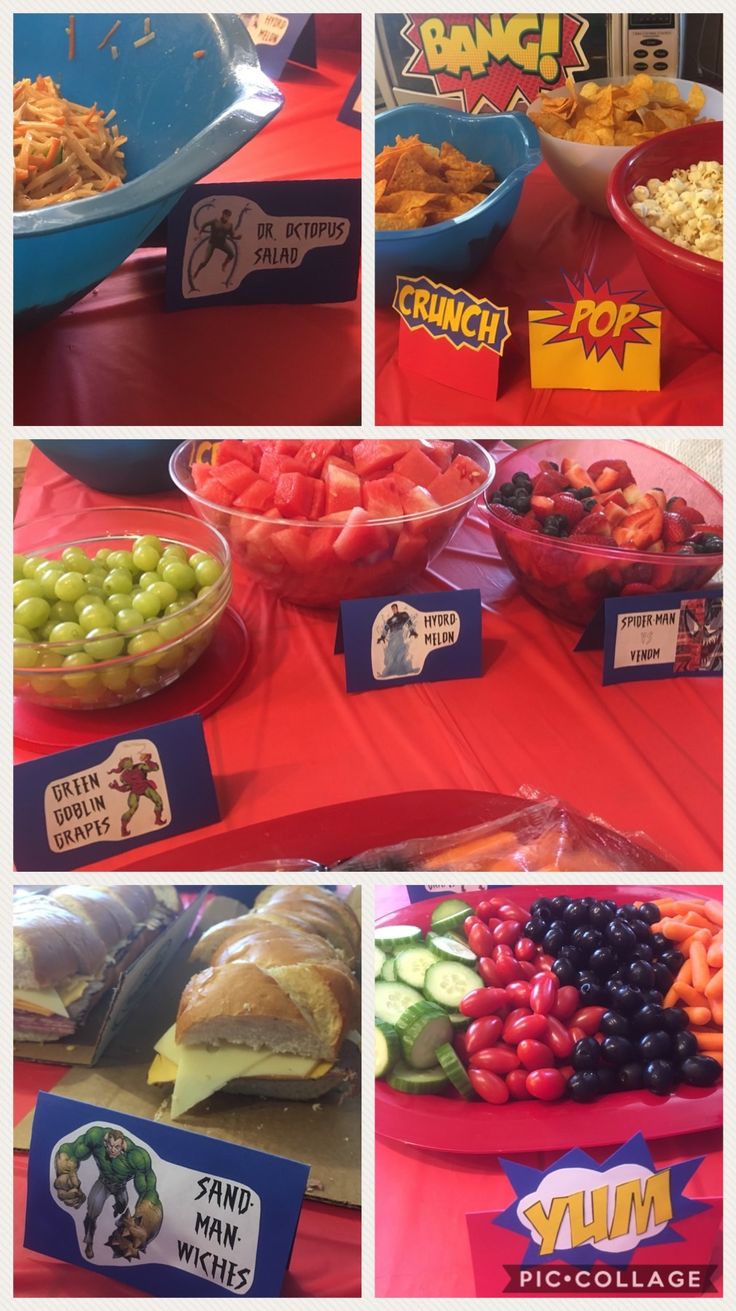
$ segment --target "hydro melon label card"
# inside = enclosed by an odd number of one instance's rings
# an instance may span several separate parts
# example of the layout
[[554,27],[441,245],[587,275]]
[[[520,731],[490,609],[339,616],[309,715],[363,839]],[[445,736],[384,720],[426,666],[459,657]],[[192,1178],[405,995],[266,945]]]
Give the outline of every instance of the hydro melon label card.
[[31,1137],[24,1244],[29,1249],[112,1276],[142,1293],[165,1297],[279,1296],[291,1252],[309,1171],[307,1165],[127,1114],[42,1092],[38,1098]]

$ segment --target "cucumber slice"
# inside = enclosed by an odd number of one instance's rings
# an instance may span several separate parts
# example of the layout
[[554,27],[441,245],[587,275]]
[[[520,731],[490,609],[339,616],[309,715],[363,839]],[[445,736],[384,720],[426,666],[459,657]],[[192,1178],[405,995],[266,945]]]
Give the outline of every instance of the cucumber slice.
[[443,933],[455,931],[461,929],[466,918],[473,913],[472,908],[459,898],[452,898],[444,901],[433,910],[431,918],[432,928]]
[[467,940],[463,931],[442,932],[436,929],[430,929],[427,933],[425,939],[425,945],[431,948],[434,940],[440,937],[446,937],[465,946],[467,945]]
[[437,963],[437,955],[425,946],[413,946],[403,950],[395,956],[396,970],[396,979],[418,989],[422,989],[427,971],[432,965]]
[[386,959],[381,972],[381,978],[385,981],[392,982],[396,980],[396,958],[392,956],[386,957]]
[[389,1024],[394,1025],[399,1016],[412,1005],[423,1000],[421,993],[417,990],[399,982],[390,982],[378,979],[375,984],[375,1010],[377,1019]]
[[479,975],[463,963],[445,960],[440,960],[427,971],[424,984],[424,995],[427,1000],[437,1003],[450,1011],[456,1011],[464,997],[479,986]]
[[447,1086],[448,1080],[441,1066],[437,1065],[430,1069],[422,1070],[414,1070],[407,1064],[400,1061],[394,1068],[388,1079],[388,1085],[397,1091],[412,1094],[431,1094],[441,1092]]
[[400,1057],[401,1051],[401,1045],[396,1031],[389,1025],[378,1020],[375,1025],[375,1079],[385,1078]]
[[467,1100],[471,1100],[473,1096],[473,1089],[465,1071],[452,1046],[448,1043],[437,1049],[436,1056],[442,1069],[458,1092]]
[[421,931],[418,927],[409,925],[396,925],[378,929],[375,933],[375,943],[383,952],[394,953],[421,941],[422,935]]
[[450,1012],[449,1017],[454,1032],[462,1032],[466,1030],[471,1022],[471,1019],[459,1012]]
[[440,958],[461,962],[473,966],[477,960],[476,956],[465,943],[460,941],[453,936],[445,935],[437,935],[432,938],[431,950]]
[[386,955],[379,947],[375,946],[374,948],[375,970],[374,977],[377,978],[381,977],[383,967],[387,958]]
[[448,1044],[452,1037],[452,1026],[447,1015],[440,1007],[428,1002],[420,1001],[404,1012],[397,1020],[396,1028],[400,1039],[404,1060],[414,1069],[428,1069],[436,1064],[436,1052],[438,1047]]

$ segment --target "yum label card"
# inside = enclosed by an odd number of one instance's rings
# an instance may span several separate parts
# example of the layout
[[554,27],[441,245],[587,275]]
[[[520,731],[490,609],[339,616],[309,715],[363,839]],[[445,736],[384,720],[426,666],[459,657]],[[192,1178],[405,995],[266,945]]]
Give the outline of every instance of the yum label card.
[[28,1191],[24,1243],[27,1248],[110,1276],[153,1296],[279,1296],[288,1263],[309,1173],[309,1166],[120,1112],[40,1092],[34,1116],[28,1168]]
[[260,68],[266,75],[277,82],[289,60],[315,68],[317,64],[316,33],[313,15],[263,13],[240,15],[257,49]]
[[139,735],[117,736],[14,767],[14,857],[17,870],[75,869],[128,849],[218,822],[219,810],[200,716],[192,715],[154,726]]
[[494,401],[497,397],[500,360],[510,333],[508,308],[497,306],[489,300],[477,297],[462,289],[453,289],[423,276],[411,278],[398,275],[393,305],[401,320],[399,336],[399,363],[401,368],[420,374],[453,389]]
[[661,309],[645,301],[645,292],[613,290],[607,280],[595,288],[586,273],[580,283],[563,273],[567,295],[548,303],[547,308],[528,311],[531,385],[535,389],[564,389],[640,391],[659,391],[660,385]]
[[499,1159],[515,1198],[505,1210],[470,1214],[467,1219],[478,1293],[532,1293],[582,1296],[633,1293],[692,1295],[712,1290],[710,1262],[721,1218],[722,1200],[695,1200],[686,1190],[703,1161],[702,1157],[658,1167],[642,1134],[637,1134],[600,1163],[582,1149],[572,1149],[544,1169]]
[[470,590],[377,598],[344,602],[340,606],[336,652],[344,651],[347,692],[358,692],[417,682],[430,682],[482,676],[480,591]]
[[648,594],[605,599],[601,610],[581,638],[575,650],[603,649],[603,684],[680,677],[722,677],[724,661],[723,640],[723,588],[714,588],[702,592]]
[[356,299],[360,254],[361,188],[360,179],[263,183],[223,183],[190,187],[169,216],[166,282],[166,305],[169,310],[226,304],[311,304],[342,302]]

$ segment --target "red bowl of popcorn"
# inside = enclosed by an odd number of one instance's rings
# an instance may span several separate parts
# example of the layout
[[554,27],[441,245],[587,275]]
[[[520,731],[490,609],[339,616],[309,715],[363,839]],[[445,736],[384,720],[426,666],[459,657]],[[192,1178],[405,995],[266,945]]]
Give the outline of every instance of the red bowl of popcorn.
[[654,179],[668,180],[676,169],[687,169],[702,161],[723,162],[723,123],[709,122],[662,134],[628,152],[612,171],[608,184],[607,199],[611,215],[632,242],[642,269],[655,295],[680,321],[715,351],[723,352],[723,265],[721,261],[681,248],[647,226],[631,208],[631,196],[635,187]]

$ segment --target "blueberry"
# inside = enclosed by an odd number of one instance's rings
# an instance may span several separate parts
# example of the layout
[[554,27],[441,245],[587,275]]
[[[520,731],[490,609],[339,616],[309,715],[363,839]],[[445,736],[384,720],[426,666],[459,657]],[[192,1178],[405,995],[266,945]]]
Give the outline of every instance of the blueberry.
[[628,1038],[618,1035],[607,1035],[600,1045],[601,1054],[606,1062],[610,1065],[618,1067],[631,1063],[635,1059],[636,1053],[633,1045]]
[[671,1062],[663,1059],[655,1059],[646,1064],[643,1068],[643,1085],[656,1094],[662,1096],[669,1094],[676,1085],[676,1072]]
[[672,1053],[672,1037],[663,1030],[657,1030],[645,1033],[638,1041],[638,1051],[641,1061],[650,1062],[662,1058],[670,1057]]
[[609,922],[606,932],[607,940],[620,957],[632,954],[636,944],[636,935],[632,927],[625,921],[621,919],[614,919]]
[[663,1030],[671,1035],[679,1035],[685,1031],[688,1027],[688,1018],[685,1012],[675,1008],[669,1008],[664,1011],[661,1026]]
[[560,957],[555,960],[552,965],[552,971],[558,979],[561,986],[573,985],[577,977],[577,972],[576,968],[572,962],[564,957]]
[[651,965],[644,961],[636,959],[628,966],[628,980],[633,986],[645,989],[653,987],[655,980],[654,970]]
[[658,933],[651,934],[650,942],[653,947],[661,957],[662,953],[670,952],[671,943],[662,934]]
[[601,1093],[601,1087],[597,1073],[592,1070],[584,1070],[576,1073],[569,1079],[567,1086],[567,1092],[574,1101],[583,1103],[592,1101]]
[[568,897],[563,895],[559,895],[551,899],[550,904],[551,909],[556,918],[561,916],[571,899]]
[[515,488],[512,482],[505,482],[500,487],[500,492],[502,496],[507,497],[513,496],[515,492]]
[[597,1006],[606,1004],[606,992],[604,987],[598,982],[584,981],[579,987],[579,993],[580,1001],[582,1006]]
[[524,925],[524,934],[536,943],[541,943],[547,931],[547,925],[540,917],[534,916]]
[[564,930],[560,928],[552,927],[545,931],[542,943],[545,954],[553,956],[558,956],[561,948],[564,944],[565,940]]
[[654,966],[655,985],[664,993],[668,991],[674,980],[674,976],[666,966],[661,961],[657,961]]
[[596,1070],[600,1064],[601,1056],[600,1048],[595,1038],[587,1037],[576,1042],[571,1055],[571,1063],[576,1071],[583,1071]]
[[599,947],[591,953],[588,964],[590,969],[599,977],[603,980],[609,980],[615,967],[616,959],[612,950],[606,947]]
[[590,909],[581,898],[569,903],[562,913],[563,922],[567,925],[574,927],[581,925],[588,922]]
[[638,942],[634,954],[634,959],[645,961],[654,965],[655,957],[655,953],[649,941],[645,942]]
[[627,1091],[634,1091],[640,1089],[643,1084],[643,1073],[641,1065],[635,1061],[630,1064],[620,1067],[617,1072],[617,1085],[619,1089]]
[[618,987],[616,1000],[617,1008],[621,1010],[624,1014],[632,1014],[641,1008],[641,995],[639,991],[627,984],[622,984]]
[[710,1087],[718,1081],[722,1073],[720,1064],[711,1057],[705,1056],[699,1056],[686,1059],[681,1066],[681,1075],[685,1082],[691,1085],[699,1087]]
[[553,913],[550,898],[539,898],[533,902],[530,908],[530,912],[532,916],[538,916],[550,923],[553,918]]
[[516,487],[525,486],[531,486],[531,479],[528,473],[521,471],[519,471],[512,475],[511,483]]
[[644,903],[639,907],[639,915],[646,923],[650,925],[658,921],[661,917],[661,912],[652,902]]
[[688,1031],[684,1031],[676,1034],[673,1039],[673,1054],[675,1059],[681,1064],[685,1061],[698,1055],[698,1046],[694,1035]]
[[665,1012],[661,1006],[652,1004],[644,1004],[633,1017],[632,1026],[635,1032],[642,1034],[664,1029]]
[[660,955],[660,962],[664,964],[673,974],[677,975],[685,962],[685,957],[678,950],[670,950]]
[[617,1012],[608,1010],[603,1016],[600,1023],[600,1029],[606,1035],[628,1038],[631,1030],[629,1019],[625,1016]]

